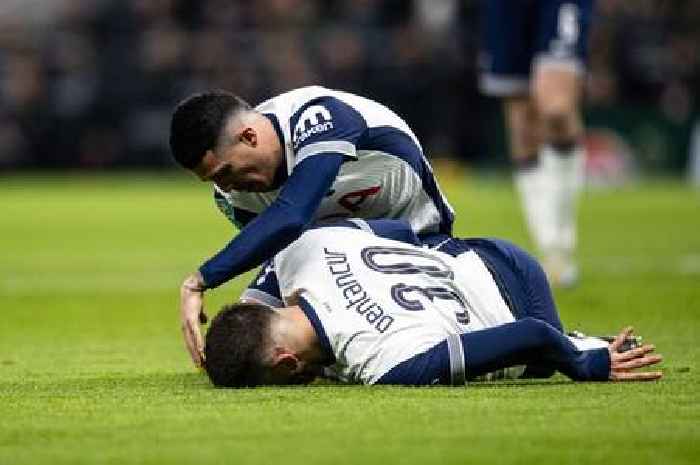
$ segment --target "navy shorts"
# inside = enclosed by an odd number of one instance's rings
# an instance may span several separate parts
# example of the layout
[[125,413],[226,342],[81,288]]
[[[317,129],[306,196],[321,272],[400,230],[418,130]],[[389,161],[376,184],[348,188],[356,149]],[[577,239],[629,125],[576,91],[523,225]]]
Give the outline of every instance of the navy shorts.
[[588,38],[594,0],[481,0],[480,7],[481,46],[479,55],[480,87],[485,94],[496,96],[524,95],[529,93],[529,77],[533,66],[552,64],[570,67],[577,72],[583,72],[588,54]]
[[541,266],[531,255],[513,244],[504,240],[475,238],[477,239],[452,239],[439,246],[438,250],[455,256],[470,250],[475,252],[484,262],[494,278],[504,299],[508,305],[516,320],[528,317],[535,318],[546,322],[563,332],[563,327],[556,308],[549,283]]

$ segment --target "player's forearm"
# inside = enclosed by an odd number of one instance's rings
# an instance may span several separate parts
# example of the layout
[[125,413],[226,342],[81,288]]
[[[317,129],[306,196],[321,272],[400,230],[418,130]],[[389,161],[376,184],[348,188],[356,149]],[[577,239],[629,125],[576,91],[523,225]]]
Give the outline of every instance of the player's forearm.
[[199,268],[207,288],[217,287],[230,279],[259,265],[266,259],[273,256],[296,239],[312,217],[336,177],[344,158],[340,155],[325,155],[321,157],[312,157],[304,161],[297,166],[277,198],[265,211],[243,228],[239,234],[223,249]]
[[468,376],[473,377],[514,365],[526,365],[531,363],[546,364],[575,380],[608,380],[610,365],[609,353],[607,349],[580,351],[559,331],[545,322],[530,318],[526,318],[512,323],[462,335]]
[[304,219],[297,215],[291,214],[273,209],[260,216],[248,226],[220,252],[202,265],[199,269],[207,288],[214,288],[262,263],[265,259],[277,253],[294,240],[301,232],[305,223]]

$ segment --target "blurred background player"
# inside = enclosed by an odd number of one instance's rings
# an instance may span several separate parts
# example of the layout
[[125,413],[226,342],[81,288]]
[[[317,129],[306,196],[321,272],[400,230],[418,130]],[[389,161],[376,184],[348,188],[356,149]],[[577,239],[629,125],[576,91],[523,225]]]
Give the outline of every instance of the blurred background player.
[[515,179],[532,239],[543,258],[543,265],[552,283],[558,286],[570,286],[576,283],[578,276],[575,254],[577,229],[576,220],[576,202],[582,186],[585,152],[582,144],[583,126],[580,111],[584,66],[587,54],[587,39],[594,0],[486,0],[481,3],[482,48],[479,58],[481,90],[486,94],[502,98],[505,120],[509,135],[511,156],[515,169]]

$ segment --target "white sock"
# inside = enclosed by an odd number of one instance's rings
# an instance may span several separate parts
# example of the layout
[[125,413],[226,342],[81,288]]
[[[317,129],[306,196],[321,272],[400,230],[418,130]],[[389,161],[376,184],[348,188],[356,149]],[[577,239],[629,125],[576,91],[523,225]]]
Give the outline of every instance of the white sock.
[[577,203],[584,179],[584,151],[582,147],[577,146],[566,152],[559,151],[550,146],[544,146],[540,151],[538,162],[529,168],[519,169],[515,175],[516,185],[519,191],[524,213],[531,236],[543,260],[543,265],[552,283],[558,286],[571,286],[578,280],[578,270],[574,260],[577,237]]
[[575,251],[577,240],[577,209],[578,199],[583,186],[584,174],[585,153],[582,146],[576,146],[566,152],[558,150],[548,145],[544,145],[540,152],[541,171],[543,178],[542,182],[547,186],[545,190],[548,197],[542,206],[550,211],[554,230],[552,242],[542,249],[543,253],[563,254],[566,259],[571,258]]
[[535,245],[540,252],[550,249],[556,245],[557,232],[554,215],[552,213],[552,208],[548,206],[548,202],[552,195],[549,191],[551,187],[547,183],[541,160],[529,167],[518,169],[514,175],[522,206],[525,219],[529,229],[531,237]]

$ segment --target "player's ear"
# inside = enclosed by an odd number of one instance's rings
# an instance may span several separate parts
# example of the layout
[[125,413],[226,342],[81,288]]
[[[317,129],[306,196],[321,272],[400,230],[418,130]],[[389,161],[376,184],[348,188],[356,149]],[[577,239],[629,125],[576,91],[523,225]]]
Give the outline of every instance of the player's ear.
[[258,135],[254,128],[250,127],[245,127],[242,131],[239,137],[241,142],[251,147],[256,147],[258,144]]

